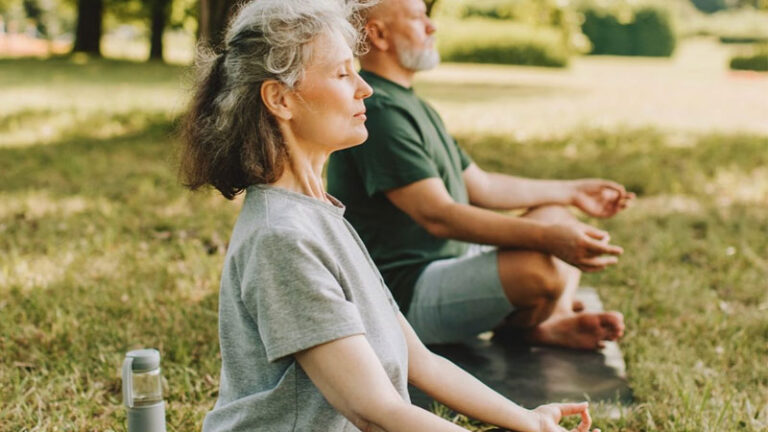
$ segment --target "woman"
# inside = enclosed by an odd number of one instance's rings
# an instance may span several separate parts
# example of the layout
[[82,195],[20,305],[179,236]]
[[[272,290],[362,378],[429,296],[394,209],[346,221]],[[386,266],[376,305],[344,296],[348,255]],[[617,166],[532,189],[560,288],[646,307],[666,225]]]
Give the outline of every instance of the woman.
[[358,34],[349,20],[356,5],[334,0],[257,0],[240,9],[226,36],[226,48],[205,66],[185,124],[181,172],[191,190],[210,184],[230,199],[245,189],[246,197],[231,239],[222,275],[219,318],[222,364],[220,393],[215,407],[205,418],[203,430],[320,431],[384,430],[389,431],[457,431],[463,429],[410,404],[406,386],[409,381],[438,400],[470,416],[508,428],[525,431],[561,431],[557,423],[564,415],[581,414],[580,432],[589,429],[590,421],[586,404],[545,405],[530,412],[508,401],[447,361],[430,353],[420,342],[400,312],[357,235],[343,217],[344,206],[323,191],[322,168],[331,152],[362,143],[367,137],[363,99],[371,95],[371,89],[355,72],[352,47],[357,47]]

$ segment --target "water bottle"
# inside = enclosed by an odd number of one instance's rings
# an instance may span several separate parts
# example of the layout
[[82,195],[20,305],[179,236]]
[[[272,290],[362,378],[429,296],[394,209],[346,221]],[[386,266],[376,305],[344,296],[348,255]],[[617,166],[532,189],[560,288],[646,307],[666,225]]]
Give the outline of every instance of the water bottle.
[[142,349],[128,352],[123,363],[122,374],[122,384],[123,398],[127,411],[127,418],[128,432],[166,432],[165,413],[165,407],[162,392],[162,376],[160,370],[160,353],[154,349]]

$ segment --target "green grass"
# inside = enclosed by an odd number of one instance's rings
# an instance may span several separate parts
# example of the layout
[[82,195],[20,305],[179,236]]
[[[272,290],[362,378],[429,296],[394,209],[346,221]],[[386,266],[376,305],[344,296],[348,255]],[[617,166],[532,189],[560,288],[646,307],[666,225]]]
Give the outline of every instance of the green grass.
[[[118,371],[125,351],[144,345],[160,348],[167,385],[169,431],[199,430],[204,414],[213,406],[218,388],[217,285],[226,243],[239,206],[211,193],[187,193],[178,184],[173,170],[174,123],[185,99],[181,68],[105,61],[77,65],[64,60],[32,61],[0,61],[0,174],[0,353],[0,430],[125,430]],[[646,129],[613,132],[585,131],[557,139],[519,140],[482,131],[458,137],[481,167],[534,177],[606,176],[623,182],[640,195],[635,206],[614,220],[600,223],[626,251],[619,266],[584,280],[597,287],[606,306],[625,313],[629,330],[621,343],[637,403],[620,409],[619,419],[597,412],[596,425],[606,431],[764,431],[768,426],[768,144],[768,137],[744,135],[679,135]],[[439,408],[440,413],[466,426],[470,423]]]

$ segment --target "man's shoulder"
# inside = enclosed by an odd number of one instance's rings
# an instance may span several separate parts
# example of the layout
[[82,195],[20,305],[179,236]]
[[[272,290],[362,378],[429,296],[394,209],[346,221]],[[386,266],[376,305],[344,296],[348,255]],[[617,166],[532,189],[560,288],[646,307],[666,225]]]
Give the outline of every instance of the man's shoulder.
[[382,108],[393,108],[393,107],[405,109],[405,102],[392,91],[384,87],[374,87],[374,94],[365,100],[366,107],[369,109]]

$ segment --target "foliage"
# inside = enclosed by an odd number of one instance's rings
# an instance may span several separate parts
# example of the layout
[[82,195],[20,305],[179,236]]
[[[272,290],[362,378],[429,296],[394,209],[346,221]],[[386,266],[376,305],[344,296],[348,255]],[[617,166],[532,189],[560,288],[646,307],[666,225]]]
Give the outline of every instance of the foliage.
[[[119,369],[125,351],[142,345],[160,348],[167,388],[169,430],[199,430],[204,414],[213,407],[218,389],[217,291],[223,255],[239,206],[211,193],[188,193],[178,185],[172,162],[174,121],[188,96],[180,84],[184,69],[165,65],[92,60],[82,64],[60,59],[0,61],[0,233],[0,350],[0,430],[125,430],[125,415],[121,403]],[[584,131],[546,140],[517,139],[488,131],[457,136],[481,167],[539,178],[609,177],[626,184],[641,195],[633,207],[614,220],[598,222],[625,251],[620,264],[607,272],[586,275],[584,283],[598,288],[606,307],[623,312],[629,328],[621,343],[637,405],[619,408],[619,418],[595,412],[596,427],[614,431],[765,431],[768,427],[768,322],[765,277],[768,267],[768,138],[739,135],[696,135],[683,147],[668,134],[651,130],[616,132]],[[477,431],[489,429],[460,416],[451,419]]]
[[694,5],[700,10],[704,12],[710,13],[725,9],[726,9],[729,3],[725,0],[691,0]]
[[750,54],[734,56],[730,61],[730,68],[736,70],[768,71],[768,44],[752,50],[754,51]]
[[551,0],[480,0],[476,1],[458,0],[452,0],[441,4],[441,16],[461,20],[475,20],[484,19],[504,21],[509,21],[519,24],[561,32],[562,38],[570,51],[583,53],[589,51],[590,47],[589,42],[581,32],[580,25],[580,15],[566,2]]
[[670,56],[674,51],[676,44],[676,35],[669,10],[661,6],[647,5],[633,5],[626,2],[609,6],[590,4],[583,8],[584,19],[582,30],[592,44],[592,54],[630,55],[638,56]]
[[763,39],[768,39],[768,11],[762,11],[746,8],[725,10],[710,14],[703,14],[694,10],[693,13],[688,13],[678,19],[680,36],[684,37],[691,36],[716,36],[725,42],[736,41],[757,41]]
[[469,19],[461,21],[446,20],[441,22],[440,26],[450,30],[438,32],[438,47],[443,60],[450,62],[463,62],[512,64],[557,67],[567,66],[570,53],[567,43],[560,32],[552,28],[536,27],[485,19]]
[[736,8],[742,8],[747,7],[757,9],[768,10],[768,1],[764,0],[690,0],[700,11],[707,13],[711,13],[727,9]]

